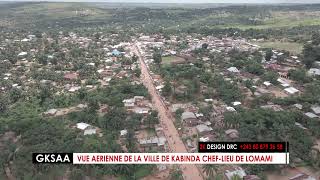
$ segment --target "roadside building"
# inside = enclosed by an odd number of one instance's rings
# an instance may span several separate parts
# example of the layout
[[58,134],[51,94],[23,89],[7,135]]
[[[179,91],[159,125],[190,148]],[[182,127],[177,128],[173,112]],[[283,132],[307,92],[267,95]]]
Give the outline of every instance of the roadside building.
[[165,137],[161,137],[153,136],[155,137],[151,137],[142,139],[139,140],[140,149],[141,148],[146,151],[151,150],[164,150],[164,148],[166,141],[167,141]]
[[189,126],[194,126],[198,124],[198,121],[194,113],[192,112],[187,112],[189,111],[182,113],[181,118],[181,120]]

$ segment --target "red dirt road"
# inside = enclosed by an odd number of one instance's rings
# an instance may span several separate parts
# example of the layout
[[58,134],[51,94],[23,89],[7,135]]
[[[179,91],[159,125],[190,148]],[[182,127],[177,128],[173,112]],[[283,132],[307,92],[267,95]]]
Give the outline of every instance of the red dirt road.
[[[172,153],[187,153],[187,150],[184,144],[180,138],[178,132],[175,127],[173,123],[174,118],[172,114],[162,100],[161,96],[158,93],[153,83],[153,79],[150,75],[148,67],[145,63],[143,58],[140,53],[138,48],[135,45],[133,48],[134,52],[139,58],[140,63],[141,67],[141,75],[143,83],[147,88],[152,98],[152,102],[154,106],[158,111],[160,119],[161,126],[162,126],[170,148]],[[196,165],[183,165],[179,165],[183,173],[184,180],[201,180],[203,179],[202,175],[200,171]]]

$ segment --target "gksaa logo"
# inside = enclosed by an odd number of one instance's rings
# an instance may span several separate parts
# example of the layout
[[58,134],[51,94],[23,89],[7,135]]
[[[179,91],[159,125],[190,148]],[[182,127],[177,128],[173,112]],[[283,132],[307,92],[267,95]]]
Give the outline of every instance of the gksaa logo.
[[73,163],[73,154],[71,153],[33,153],[32,156],[33,163]]

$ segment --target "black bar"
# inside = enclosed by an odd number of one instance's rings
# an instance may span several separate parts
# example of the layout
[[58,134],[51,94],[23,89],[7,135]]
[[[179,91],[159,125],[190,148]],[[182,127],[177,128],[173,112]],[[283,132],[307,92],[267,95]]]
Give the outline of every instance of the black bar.
[[57,164],[62,163],[73,163],[73,153],[32,153],[32,159],[33,163],[37,164],[41,163],[53,163]]
[[199,142],[198,145],[198,152],[227,152],[248,153],[268,153],[285,152],[289,152],[289,143],[287,142]]

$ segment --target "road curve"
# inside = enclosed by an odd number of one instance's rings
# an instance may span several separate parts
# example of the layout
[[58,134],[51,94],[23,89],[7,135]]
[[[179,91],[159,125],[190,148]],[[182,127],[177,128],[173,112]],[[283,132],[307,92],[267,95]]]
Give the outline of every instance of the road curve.
[[[133,51],[139,58],[141,70],[141,77],[144,84],[148,90],[152,98],[152,102],[158,111],[160,119],[161,126],[163,127],[165,136],[166,136],[171,152],[176,153],[187,153],[187,150],[178,133],[173,123],[173,116],[172,114],[162,100],[161,96],[158,93],[156,89],[151,76],[148,68],[137,46],[133,46]],[[185,180],[203,180],[202,175],[199,169],[196,165],[186,165],[182,164],[184,165],[180,165],[181,171],[182,169],[183,176]]]

